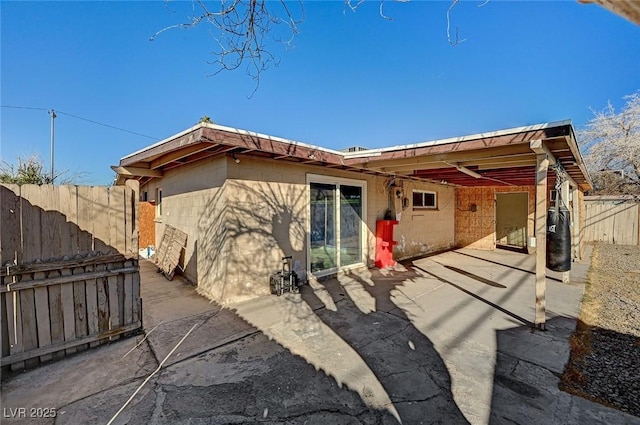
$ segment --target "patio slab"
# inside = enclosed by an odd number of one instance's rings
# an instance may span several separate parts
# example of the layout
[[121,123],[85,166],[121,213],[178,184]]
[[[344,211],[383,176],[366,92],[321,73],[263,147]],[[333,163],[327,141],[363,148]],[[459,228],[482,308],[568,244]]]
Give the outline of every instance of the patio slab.
[[[506,251],[487,252],[462,249],[407,262],[392,270],[364,270],[302,287],[301,293],[262,297],[223,308],[200,297],[189,284],[177,278],[168,283],[149,262],[141,261],[145,335],[122,340],[11,377],[2,382],[3,413],[19,407],[56,407],[57,419],[30,419],[27,423],[109,423],[148,424],[226,424],[231,423],[312,424],[531,423],[576,424],[581,423],[640,424],[640,418],[561,392],[556,386],[569,354],[567,339],[574,328],[589,262],[574,263],[570,285],[549,278],[547,283],[548,331],[532,331],[529,322],[533,318],[534,288],[533,257]],[[26,423],[22,420],[3,416],[3,423]],[[139,392],[115,419],[115,415],[137,390]],[[164,366],[154,375],[149,377],[162,361]]]

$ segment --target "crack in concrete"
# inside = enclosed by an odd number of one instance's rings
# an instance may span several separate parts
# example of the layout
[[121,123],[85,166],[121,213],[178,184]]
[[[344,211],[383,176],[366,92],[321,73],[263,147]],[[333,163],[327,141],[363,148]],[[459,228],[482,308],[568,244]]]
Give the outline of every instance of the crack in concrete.
[[520,425],[520,423],[504,416],[500,416],[500,418],[505,420],[511,423],[516,425]]
[[163,390],[161,385],[156,382],[154,385],[153,391],[156,393],[155,405],[152,414],[151,418],[150,423],[159,423],[160,419],[163,415],[163,405],[166,398],[166,394]]
[[560,378],[562,374],[560,373],[555,372],[544,366],[529,360],[523,359],[518,358],[509,354],[501,353],[503,355],[512,358],[516,360],[516,362],[514,366],[510,372],[507,374],[512,375],[520,363],[525,363],[533,366],[539,368],[543,369],[554,376],[558,378]]
[[145,377],[135,377],[121,382],[100,390],[96,392],[89,394],[58,407],[57,411],[59,411],[75,403],[83,401],[99,394],[113,390],[117,388],[125,386],[138,381],[144,381]]
[[222,348],[226,346],[250,337],[254,335],[263,333],[262,331],[258,330],[253,332],[246,334],[225,342],[219,345],[214,346],[201,351],[196,352],[180,359],[175,362],[165,366],[164,369],[177,365],[183,362],[194,358],[206,353]]
[[[357,412],[352,413],[336,408],[323,408],[321,409],[317,409],[290,416],[278,416],[271,418],[263,418],[263,420],[258,420],[258,422],[272,422],[274,419],[279,420],[292,420],[302,418],[308,416],[324,413],[330,413],[337,414],[358,419],[360,423],[363,423],[358,418],[362,416],[370,413],[370,411],[364,410]],[[380,417],[382,415],[377,412],[371,412],[376,416]],[[252,418],[250,423],[255,423],[256,419]]]
[[429,401],[440,396],[441,395],[437,394],[425,398],[419,399],[410,399],[412,400],[407,399],[403,399],[393,400],[394,405],[395,404],[408,403],[417,403]]

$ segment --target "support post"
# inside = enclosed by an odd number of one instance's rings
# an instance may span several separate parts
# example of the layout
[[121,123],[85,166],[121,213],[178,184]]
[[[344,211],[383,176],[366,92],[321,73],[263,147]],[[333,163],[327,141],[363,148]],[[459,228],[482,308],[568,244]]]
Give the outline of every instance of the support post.
[[545,330],[546,313],[546,243],[547,209],[547,174],[549,163],[549,159],[547,153],[537,153],[536,158],[537,162],[536,171],[536,193],[535,216],[536,250],[536,265],[535,306],[535,325],[537,329]]
[[[569,209],[569,181],[565,180],[560,187],[560,192],[561,198],[565,204],[565,208]],[[570,283],[570,271],[562,272],[562,281],[565,285]],[[574,217],[570,216],[571,220]]]
[[581,230],[580,223],[580,213],[579,192],[579,188],[575,187],[571,188],[572,198],[572,207],[571,211],[572,233],[573,257],[574,261],[581,261],[580,244],[580,234]]

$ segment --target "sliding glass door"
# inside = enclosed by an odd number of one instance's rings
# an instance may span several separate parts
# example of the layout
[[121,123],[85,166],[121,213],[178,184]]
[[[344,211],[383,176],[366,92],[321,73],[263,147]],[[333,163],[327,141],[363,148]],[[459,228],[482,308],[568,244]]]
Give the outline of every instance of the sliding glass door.
[[309,239],[309,268],[312,273],[319,275],[335,272],[343,267],[355,265],[363,263],[363,236],[364,186],[364,182],[341,179],[332,179],[325,176],[309,176],[310,208]]
[[363,262],[362,261],[362,187],[354,186],[340,185],[340,266],[346,266]]
[[311,269],[312,272],[335,269],[338,268],[336,234],[336,209],[335,205],[336,189],[335,185],[316,183],[311,183],[310,188],[311,197],[310,202],[310,215],[311,227],[310,231]]

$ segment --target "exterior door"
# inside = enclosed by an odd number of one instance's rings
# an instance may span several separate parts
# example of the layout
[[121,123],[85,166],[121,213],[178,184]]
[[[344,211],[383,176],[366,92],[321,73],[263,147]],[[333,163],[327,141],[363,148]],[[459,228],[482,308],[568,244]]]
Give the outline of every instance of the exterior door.
[[516,193],[498,193],[496,197],[496,243],[499,245],[526,248],[527,244],[527,229],[528,207],[528,193],[524,192],[518,192]]
[[339,269],[363,264],[364,244],[364,224],[363,220],[365,187],[364,182],[355,181],[344,179],[334,179],[324,176],[309,176],[309,183],[309,270],[315,275],[320,276],[337,272]]

